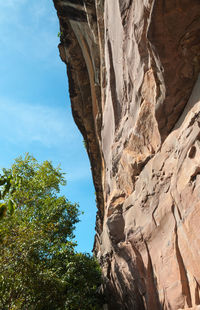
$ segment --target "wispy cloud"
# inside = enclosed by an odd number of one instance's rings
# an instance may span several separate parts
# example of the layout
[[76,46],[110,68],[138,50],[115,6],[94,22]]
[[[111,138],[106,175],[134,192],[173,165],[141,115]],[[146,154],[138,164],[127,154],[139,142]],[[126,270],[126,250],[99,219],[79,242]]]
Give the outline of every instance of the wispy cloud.
[[[4,98],[0,98],[0,126],[1,146],[9,143],[9,148],[16,150],[19,152],[17,156],[21,154],[21,147],[35,156],[37,152],[41,154],[41,150],[45,150],[46,156],[58,163],[62,161],[62,167],[63,171],[67,171],[67,180],[70,182],[87,181],[91,179],[91,172],[89,168],[89,161],[85,150],[82,143],[82,138],[71,116],[71,112],[67,111],[67,107],[63,108],[43,106],[37,104],[23,103],[15,102]],[[13,161],[13,155],[9,154],[11,155]]]
[[13,52],[21,53],[25,57],[35,59],[41,59],[50,65],[54,65],[58,62],[54,57],[52,62],[52,54],[58,44],[58,38],[55,29],[59,29],[58,20],[56,16],[56,12],[53,7],[53,2],[46,0],[40,0],[39,2],[27,0],[7,0],[5,1],[0,1],[0,42],[2,46],[9,46]]
[[[82,143],[82,139],[71,117],[71,112],[65,104],[66,99],[65,88],[63,81],[63,75],[59,73],[64,67],[58,55],[57,45],[59,41],[57,34],[59,30],[58,20],[52,0],[0,0],[0,59],[1,67],[0,100],[0,143],[1,147],[0,158],[0,167],[9,167],[17,156],[29,152],[40,161],[47,160],[52,160],[54,165],[61,164],[62,170],[67,172],[66,178],[68,182],[67,192],[63,187],[63,191],[71,201],[78,201],[85,211],[86,225],[88,226],[87,235],[84,235],[85,227],[79,230],[78,238],[83,245],[82,250],[90,251],[93,241],[93,236],[90,245],[86,244],[90,234],[94,235],[89,228],[94,226],[88,215],[95,212],[94,201],[94,190],[91,184],[91,176],[88,159]],[[41,95],[40,91],[46,92]]]
[[66,143],[66,145],[71,144],[75,144],[78,137],[78,133],[76,129],[72,119],[65,109],[63,108],[43,106],[36,104],[18,103],[14,102],[1,98],[0,99],[0,130],[3,134],[3,138],[8,140],[12,143],[28,143],[37,142],[47,147],[58,146],[61,144]]

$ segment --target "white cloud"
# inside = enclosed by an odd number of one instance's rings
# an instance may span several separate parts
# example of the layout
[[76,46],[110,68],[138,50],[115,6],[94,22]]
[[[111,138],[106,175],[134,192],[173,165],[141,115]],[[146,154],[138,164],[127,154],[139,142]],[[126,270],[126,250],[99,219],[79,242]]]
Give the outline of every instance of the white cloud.
[[0,100],[0,130],[2,134],[4,139],[6,139],[12,143],[30,143],[37,142],[47,147],[58,146],[61,144],[65,143],[66,145],[75,144],[79,137],[78,131],[75,129],[75,125],[72,119],[67,111],[67,106],[66,110],[63,108],[42,106],[37,104],[33,104],[17,103],[6,100],[2,98]]
[[71,170],[69,166],[64,167],[66,166],[62,165],[63,170],[67,171],[67,173],[66,177],[67,181],[72,182],[82,181],[91,182],[91,172],[88,166],[88,165],[85,164],[83,165],[80,160],[79,163],[78,163],[72,167],[72,169]]
[[[53,1],[45,0],[36,1],[26,0],[8,0],[4,1],[0,1],[0,42],[2,46],[6,47],[14,52],[21,53],[25,57],[38,60],[39,59],[49,63],[47,65],[54,65],[58,63],[58,59],[54,57],[52,62],[52,55],[57,47],[59,40],[56,33],[59,32],[58,17],[57,19],[56,12],[53,6]],[[57,32],[54,31],[57,27]]]
[[[18,150],[24,149],[34,154],[39,153],[41,149],[52,155],[55,149],[56,156],[66,163],[67,179],[73,182],[90,178],[90,171],[88,167],[88,163],[87,156],[82,143],[83,138],[81,138],[67,105],[61,108],[56,105],[50,108],[43,100],[40,104],[30,96],[32,102],[20,102],[15,99],[8,93],[5,97],[0,97],[0,133],[2,145],[9,144],[10,148]],[[39,2],[34,0],[0,0],[0,43],[4,48],[5,51],[12,51],[12,56],[17,60],[19,53],[31,63],[39,63],[45,70],[44,65],[47,67],[56,66],[52,71],[57,70],[57,65],[64,66],[59,58],[54,56],[59,54],[56,50],[59,39],[57,38],[58,20],[53,4],[53,0],[39,0]],[[30,72],[30,75],[35,73]]]
[[[29,152],[38,158],[38,154],[42,154],[47,159],[55,161],[56,165],[61,162],[62,170],[67,172],[66,179],[74,184],[79,181],[90,182],[91,178],[91,172],[88,157],[82,143],[83,138],[81,136],[71,116],[71,111],[67,111],[67,107],[63,108],[42,106],[37,104],[20,103],[14,102],[4,98],[0,98],[0,124],[1,150],[4,154],[5,145],[9,145],[8,156],[12,162],[14,157],[24,154],[24,152]],[[1,166],[8,166],[4,162],[1,157]],[[13,150],[17,155],[12,154]]]

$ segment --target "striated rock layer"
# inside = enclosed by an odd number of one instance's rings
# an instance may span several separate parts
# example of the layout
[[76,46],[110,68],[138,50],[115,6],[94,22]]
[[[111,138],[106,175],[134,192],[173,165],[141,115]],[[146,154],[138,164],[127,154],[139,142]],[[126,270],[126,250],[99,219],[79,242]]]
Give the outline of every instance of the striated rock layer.
[[94,250],[101,263],[105,281],[105,290],[108,295],[108,309],[158,310],[199,309],[200,301],[200,79],[198,75],[200,71],[200,0],[54,0],[60,23],[61,41],[59,48],[61,58],[67,65],[73,116],[85,140],[91,164],[97,199],[98,209]]

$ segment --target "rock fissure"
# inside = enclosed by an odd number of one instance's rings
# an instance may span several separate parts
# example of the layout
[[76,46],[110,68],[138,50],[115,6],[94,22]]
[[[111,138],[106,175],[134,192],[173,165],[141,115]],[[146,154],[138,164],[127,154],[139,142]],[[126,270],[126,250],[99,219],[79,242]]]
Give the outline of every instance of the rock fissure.
[[[172,207],[172,212],[174,216],[175,224],[174,230],[175,240],[175,249],[176,253],[177,261],[179,267],[181,286],[182,284],[182,293],[184,297],[185,295],[187,306],[188,307],[192,307],[192,302],[190,288],[187,273],[182,256],[179,248],[178,237],[177,229],[178,229],[177,221],[176,217],[174,213],[174,207]],[[185,305],[183,304],[182,306],[184,307]]]

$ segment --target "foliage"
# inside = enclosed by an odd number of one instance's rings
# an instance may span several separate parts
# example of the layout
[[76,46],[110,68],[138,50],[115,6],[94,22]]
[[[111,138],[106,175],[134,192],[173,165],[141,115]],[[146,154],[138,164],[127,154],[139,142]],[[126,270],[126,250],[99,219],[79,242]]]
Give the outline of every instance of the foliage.
[[58,32],[58,33],[57,35],[60,39],[63,34],[63,32]]
[[86,140],[83,140],[83,144],[85,149],[87,150],[87,144]]
[[[7,176],[0,177],[0,184],[1,188],[3,185],[3,189],[1,190],[0,191],[0,200],[4,199],[5,197],[8,193],[10,190],[13,194],[14,191],[14,188],[12,187],[11,180],[11,175],[7,175]],[[0,204],[0,219],[2,219],[7,213],[8,211],[11,215],[14,211],[15,205],[13,201],[13,200],[10,199],[6,202],[8,203],[2,202]]]
[[1,180],[7,181],[0,183],[2,187],[1,196],[4,212],[0,222],[0,309],[9,310],[19,309],[24,310],[78,310],[101,309],[101,299],[97,292],[97,288],[100,284],[100,271],[96,260],[90,255],[75,252],[74,229],[78,220],[79,212],[78,205],[70,202],[63,196],[59,196],[60,186],[65,184],[64,176],[59,167],[55,169],[50,162],[46,161],[40,164],[31,156],[27,154],[24,159],[21,157],[17,159],[10,169],[3,169]]

